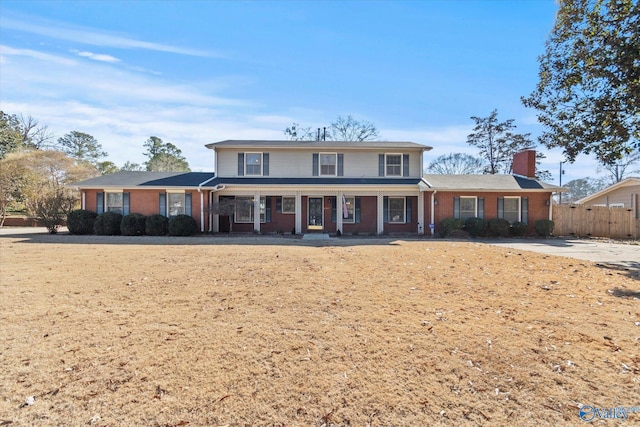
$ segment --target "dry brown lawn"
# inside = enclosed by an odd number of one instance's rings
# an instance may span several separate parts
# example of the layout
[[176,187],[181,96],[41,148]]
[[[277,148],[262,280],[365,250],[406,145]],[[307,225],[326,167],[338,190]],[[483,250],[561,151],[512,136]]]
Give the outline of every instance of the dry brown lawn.
[[[634,294],[640,287],[638,277],[587,262],[465,242],[370,240],[335,240],[313,243],[294,239],[195,237],[190,239],[56,236],[36,235],[1,237],[0,336],[0,425],[281,426],[580,425],[579,405],[640,406],[640,304]],[[629,414],[628,425],[640,423],[640,414]],[[36,402],[24,405],[31,395]]]

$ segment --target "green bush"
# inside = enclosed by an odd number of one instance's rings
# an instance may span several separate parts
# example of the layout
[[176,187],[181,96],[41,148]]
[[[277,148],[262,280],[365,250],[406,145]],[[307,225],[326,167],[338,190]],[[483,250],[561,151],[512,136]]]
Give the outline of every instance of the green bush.
[[462,220],[450,217],[444,219],[439,222],[439,227],[442,237],[449,237],[454,231],[463,229],[464,224]]
[[168,233],[168,229],[169,219],[163,215],[155,214],[146,217],[145,224],[145,234],[151,236],[163,236]]
[[528,226],[524,223],[520,222],[514,222],[511,226],[511,231],[514,236],[523,236],[526,234]]
[[95,234],[100,235],[120,235],[120,225],[122,221],[123,216],[121,214],[113,212],[106,212],[97,216],[97,217],[94,223],[94,230]]
[[510,233],[511,224],[505,219],[497,218],[493,218],[488,221],[488,228],[492,236],[499,237],[508,237]]
[[138,213],[131,213],[123,217],[120,227],[121,233],[122,235],[131,236],[139,236],[145,234],[146,222],[146,216]]
[[92,234],[94,231],[94,223],[98,214],[96,212],[80,209],[70,212],[67,218],[67,227],[70,234],[79,235],[83,235]]
[[178,215],[173,217],[169,221],[169,228],[168,226],[169,235],[174,236],[190,236],[196,234],[198,231],[196,222],[194,218],[190,216],[186,215]]
[[482,236],[485,232],[487,225],[483,218],[472,217],[466,219],[464,223],[464,229],[473,237]]
[[545,237],[551,236],[553,232],[555,224],[554,221],[546,219],[542,219],[535,222],[535,229],[538,235]]

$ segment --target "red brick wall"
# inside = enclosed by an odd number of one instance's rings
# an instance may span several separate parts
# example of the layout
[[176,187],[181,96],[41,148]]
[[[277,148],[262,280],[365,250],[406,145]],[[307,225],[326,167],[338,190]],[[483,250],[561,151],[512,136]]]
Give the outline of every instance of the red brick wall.
[[[550,197],[550,193],[529,193],[507,192],[503,193],[483,192],[470,193],[470,192],[461,193],[457,192],[437,192],[435,198],[438,203],[435,207],[435,218],[436,232],[438,232],[438,223],[443,219],[454,216],[454,197],[459,196],[469,196],[484,197],[485,212],[484,219],[488,220],[493,218],[497,218],[497,204],[498,197],[509,196],[513,196],[528,197],[529,201],[528,230],[529,234],[535,234],[535,227],[534,225],[536,220],[549,218],[549,208],[546,204]],[[431,193],[425,193],[425,219],[427,226],[430,219],[430,213]],[[429,233],[428,228],[425,232]]]
[[[133,190],[127,189],[123,189],[130,194],[130,213],[139,213],[145,215],[159,214],[159,194],[163,191],[157,190],[141,190],[137,189]],[[196,191],[186,191],[191,194],[192,202],[192,215],[196,222],[200,231],[200,213],[201,207],[200,194]],[[103,191],[93,190],[85,190],[85,205],[87,210],[96,211],[96,194]],[[208,214],[205,210],[205,232],[208,228]],[[205,207],[208,201],[208,196],[205,192]]]

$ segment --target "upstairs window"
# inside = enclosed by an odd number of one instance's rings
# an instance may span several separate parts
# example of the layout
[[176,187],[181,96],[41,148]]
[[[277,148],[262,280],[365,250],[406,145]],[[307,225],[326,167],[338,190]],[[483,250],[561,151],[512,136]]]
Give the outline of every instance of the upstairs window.
[[262,153],[245,153],[245,175],[251,175],[258,176],[262,175],[262,167],[263,159]]
[[386,176],[402,176],[402,154],[385,154],[385,172]]
[[319,159],[320,161],[320,176],[336,176],[337,168],[337,153],[320,153]]

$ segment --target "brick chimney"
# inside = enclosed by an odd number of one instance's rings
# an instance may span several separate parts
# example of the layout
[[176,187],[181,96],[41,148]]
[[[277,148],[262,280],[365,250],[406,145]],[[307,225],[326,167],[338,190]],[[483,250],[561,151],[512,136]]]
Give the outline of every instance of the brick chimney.
[[512,174],[522,176],[529,178],[535,178],[536,168],[536,151],[532,149],[526,150],[516,153],[513,158],[512,169]]

